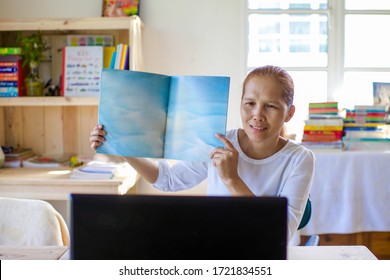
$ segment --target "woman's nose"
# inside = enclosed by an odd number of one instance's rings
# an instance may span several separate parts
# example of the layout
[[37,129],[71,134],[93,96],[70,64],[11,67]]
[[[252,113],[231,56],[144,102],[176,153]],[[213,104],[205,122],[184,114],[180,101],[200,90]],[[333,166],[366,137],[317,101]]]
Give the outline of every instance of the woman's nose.
[[261,121],[265,119],[264,112],[260,107],[256,107],[253,111],[253,119],[259,121]]

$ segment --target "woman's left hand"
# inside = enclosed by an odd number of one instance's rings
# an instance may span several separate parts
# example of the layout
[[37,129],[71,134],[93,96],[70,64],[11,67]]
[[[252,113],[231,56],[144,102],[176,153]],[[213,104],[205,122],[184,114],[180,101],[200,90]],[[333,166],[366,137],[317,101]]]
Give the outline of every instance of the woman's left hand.
[[225,148],[219,147],[215,149],[211,152],[210,157],[213,161],[213,165],[217,168],[219,175],[222,181],[226,184],[230,183],[232,181],[239,179],[238,172],[237,167],[238,169],[238,152],[230,141],[224,136],[220,134],[214,135],[225,144]]

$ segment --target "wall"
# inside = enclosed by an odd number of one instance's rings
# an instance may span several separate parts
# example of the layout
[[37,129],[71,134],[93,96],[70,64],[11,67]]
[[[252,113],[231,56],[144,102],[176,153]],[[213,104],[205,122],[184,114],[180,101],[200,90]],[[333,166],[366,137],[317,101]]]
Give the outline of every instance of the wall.
[[[239,103],[241,91],[241,83],[245,75],[245,64],[246,60],[245,53],[246,40],[245,21],[245,0],[200,0],[196,1],[190,0],[141,0],[140,18],[144,24],[143,35],[143,46],[145,62],[145,71],[171,75],[216,75],[231,76],[229,107],[229,113],[227,127],[231,128],[240,126],[239,109]],[[31,1],[19,0],[0,0],[0,18],[84,17],[101,15],[101,6],[102,0],[69,0],[65,1],[53,0],[35,0]],[[140,191],[149,191],[148,184],[141,183]]]
[[102,0],[31,0],[0,0],[0,18],[47,18],[70,17],[89,17],[100,16],[102,13]]
[[[141,18],[145,25],[143,35],[143,45],[146,71],[174,75],[219,75],[231,77],[229,107],[228,128],[240,126],[239,109],[239,103],[241,91],[240,86],[245,74],[245,1],[229,0],[203,0],[199,1],[181,0],[170,0],[166,1],[154,0],[142,0],[141,5]],[[140,180],[139,191],[143,193],[150,193],[154,192],[146,181]],[[205,182],[194,190],[180,193],[181,194],[204,194],[206,189]]]

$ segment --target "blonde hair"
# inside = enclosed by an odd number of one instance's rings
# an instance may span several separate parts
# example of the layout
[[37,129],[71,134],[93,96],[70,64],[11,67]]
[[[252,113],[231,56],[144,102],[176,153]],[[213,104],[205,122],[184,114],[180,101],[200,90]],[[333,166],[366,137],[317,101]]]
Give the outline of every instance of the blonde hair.
[[277,66],[267,65],[265,66],[257,67],[250,72],[245,79],[243,83],[242,92],[242,97],[245,92],[245,86],[249,80],[255,77],[263,77],[265,76],[270,77],[280,83],[283,89],[283,93],[285,101],[289,108],[290,108],[293,103],[294,95],[294,84],[293,80],[287,71]]

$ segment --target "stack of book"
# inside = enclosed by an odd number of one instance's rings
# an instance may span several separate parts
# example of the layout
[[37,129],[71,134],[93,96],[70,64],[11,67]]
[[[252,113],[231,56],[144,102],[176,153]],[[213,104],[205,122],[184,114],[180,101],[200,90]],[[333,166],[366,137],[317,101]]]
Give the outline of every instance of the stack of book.
[[130,166],[128,163],[119,163],[105,162],[94,160],[89,162],[82,166],[73,169],[73,171],[71,175],[71,179],[87,179],[108,180],[113,178],[116,176],[121,176],[126,173]]
[[341,151],[343,148],[342,135],[343,137],[343,118],[338,113],[338,102],[322,102],[320,103],[309,103],[309,116],[305,121],[303,137],[302,138],[302,145],[303,145],[310,149],[318,151]]
[[31,148],[18,148],[14,149],[11,147],[3,147],[3,151],[5,155],[5,158],[4,167],[10,167],[14,168],[23,167],[23,161],[24,161],[33,157],[35,155],[34,154]]
[[338,106],[338,102],[318,102],[316,103],[313,102],[309,103],[309,117],[320,116],[337,116],[339,115]]
[[21,48],[0,48],[0,97],[9,97],[24,96],[24,87],[22,63]]
[[345,145],[345,150],[390,150],[390,133],[389,125],[386,125],[387,111],[385,105],[381,105],[358,105],[352,110],[348,109],[346,112],[346,116],[344,120],[344,136],[343,140]]

